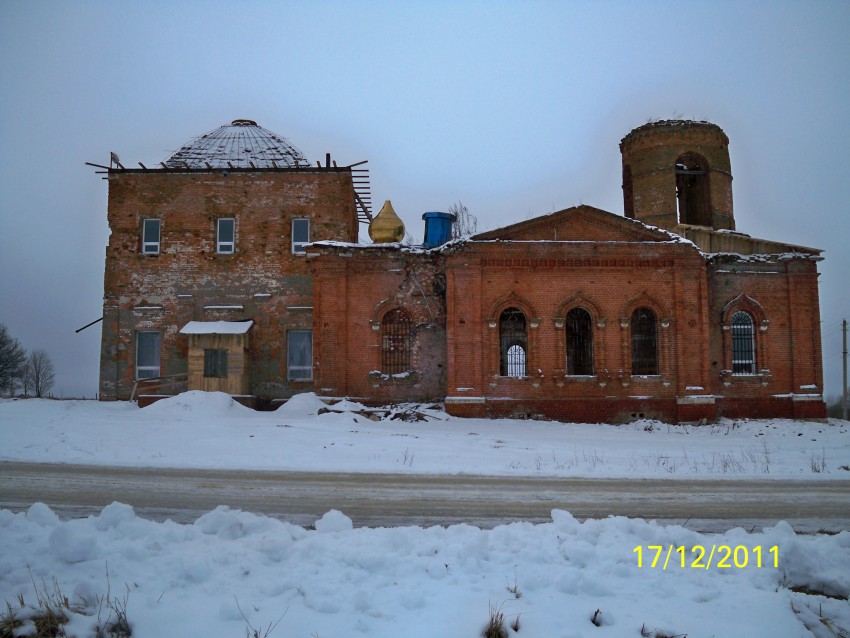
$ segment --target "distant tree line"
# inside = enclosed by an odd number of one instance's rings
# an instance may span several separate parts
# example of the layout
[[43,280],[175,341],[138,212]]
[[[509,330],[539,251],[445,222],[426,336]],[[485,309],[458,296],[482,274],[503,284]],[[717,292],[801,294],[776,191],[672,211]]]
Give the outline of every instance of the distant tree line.
[[52,362],[45,350],[37,349],[28,353],[20,344],[18,340],[11,336],[4,324],[0,324],[0,392],[9,396],[42,397],[46,395],[54,385],[55,377],[55,370]]

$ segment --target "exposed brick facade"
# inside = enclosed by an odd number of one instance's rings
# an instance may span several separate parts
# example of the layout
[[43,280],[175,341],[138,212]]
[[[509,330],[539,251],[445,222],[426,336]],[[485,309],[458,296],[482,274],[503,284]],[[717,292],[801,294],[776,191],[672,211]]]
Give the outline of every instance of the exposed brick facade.
[[[250,333],[249,393],[265,398],[287,397],[296,391],[313,390],[311,381],[288,382],[286,364],[286,334],[288,330],[312,330],[312,279],[305,254],[292,254],[292,219],[307,219],[310,223],[310,239],[355,241],[358,233],[351,170],[340,168],[252,170],[111,170],[108,175],[109,197],[108,220],[111,233],[106,251],[100,393],[102,399],[129,399],[135,383],[136,333],[148,330],[161,332],[161,376],[186,374],[188,339],[177,331],[190,320],[255,320]],[[235,218],[235,247],[232,254],[218,254],[216,242],[216,219]],[[160,242],[158,254],[142,254],[142,225],[145,218],[160,219]],[[178,378],[167,391],[185,388]]]
[[[428,250],[388,245],[357,246],[357,217],[350,169],[109,171],[109,221],[111,233],[106,262],[101,398],[128,398],[136,381],[136,334],[150,330],[161,332],[160,374],[186,374],[188,340],[177,332],[190,320],[254,320],[247,337],[244,391],[262,402],[309,390],[331,397],[351,397],[369,403],[445,400],[447,411],[460,416],[538,416],[581,421],[622,421],[646,415],[672,421],[712,420],[720,416],[816,418],[824,416],[817,279],[819,251],[735,234],[727,137],[718,126],[697,122],[661,122],[637,128],[622,140],[625,217],[583,205]],[[312,380],[287,380],[287,331],[312,331]],[[235,253],[216,254],[216,219],[236,219]],[[160,253],[142,255],[141,234],[144,218],[161,219]],[[303,255],[292,253],[291,219],[310,219],[312,243]],[[194,353],[193,375],[198,376],[203,353]]]

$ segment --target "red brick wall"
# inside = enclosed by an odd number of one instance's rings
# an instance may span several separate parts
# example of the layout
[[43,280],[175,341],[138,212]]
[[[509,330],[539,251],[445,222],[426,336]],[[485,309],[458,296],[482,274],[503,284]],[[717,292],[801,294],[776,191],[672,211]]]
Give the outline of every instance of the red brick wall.
[[[816,261],[802,259],[788,260],[759,257],[742,259],[731,256],[714,258],[709,268],[710,294],[709,319],[711,343],[712,392],[729,399],[768,398],[778,395],[822,393],[823,385],[821,361],[820,328]],[[737,376],[723,372],[731,370],[731,332],[728,328],[732,314],[737,310],[744,310],[754,317],[756,325],[756,353],[757,375]]]
[[[538,242],[534,241],[473,241],[437,253],[401,252],[392,248],[324,247],[310,260],[314,273],[317,390],[328,396],[353,396],[374,404],[446,397],[447,411],[460,416],[542,416],[569,421],[598,422],[650,417],[673,421],[713,420],[718,416],[822,416],[823,403],[798,396],[821,392],[815,261],[731,257],[708,260],[689,244],[670,242]],[[380,317],[397,305],[412,311],[418,321],[432,326],[433,340],[420,343],[414,370],[446,368],[445,383],[436,376],[399,381],[368,374],[380,368]],[[731,345],[722,315],[758,302],[757,349],[769,372],[744,377],[721,374],[731,363]],[[507,307],[518,307],[526,314],[528,329],[527,377],[500,377],[498,316]],[[658,318],[659,375],[632,376],[630,314],[639,306],[652,307]],[[585,307],[593,318],[594,375],[566,375],[565,316],[573,307]],[[439,293],[441,271],[445,273],[445,300]]]
[[[314,317],[316,388],[325,396],[348,396],[371,403],[442,400],[446,392],[445,331],[445,289],[442,257],[438,254],[387,248],[361,247],[339,248],[324,247],[311,249],[318,254],[309,260],[315,274],[314,285],[315,313]],[[382,347],[381,324],[384,314],[396,308],[403,308],[412,318],[411,374],[394,377],[382,371]]]
[[[622,398],[630,396],[649,396],[655,399],[672,399],[694,393],[686,388],[709,385],[705,364],[708,340],[705,318],[707,290],[704,260],[690,247],[677,244],[625,244],[496,242],[470,244],[447,258],[448,292],[447,350],[449,366],[448,397],[512,397],[525,400]],[[523,309],[528,319],[528,378],[518,379],[499,376],[499,314],[510,305]],[[633,309],[642,306],[653,308],[659,320],[659,376],[632,378],[629,322]],[[593,318],[594,377],[566,377],[565,313],[577,306],[587,309]]]
[[[805,259],[733,258],[708,263],[695,249],[679,244],[645,243],[640,244],[488,242],[470,244],[447,256],[447,311],[448,411],[461,415],[541,414],[553,418],[586,421],[618,420],[639,412],[669,420],[713,419],[719,414],[759,416],[823,415],[823,403],[790,396],[822,393],[816,263]],[[722,325],[722,309],[737,295],[748,295],[762,303],[767,323],[757,322],[757,348],[766,372],[746,377],[721,374],[731,366],[731,340]],[[520,379],[499,376],[499,313],[508,306],[520,307],[528,316],[528,377]],[[566,377],[564,316],[575,305],[590,311],[594,324],[594,377]],[[629,316],[641,304],[654,309],[659,321],[659,376],[632,377]],[[752,398],[750,406],[737,401]]]
[[[291,254],[291,219],[310,218],[312,240],[357,241],[357,224],[350,169],[316,169],[300,170],[224,171],[110,171],[108,220],[111,232],[106,252],[100,393],[103,399],[129,398],[135,375],[135,331],[142,330],[162,331],[161,375],[186,373],[186,338],[177,332],[189,320],[252,319],[256,322],[250,333],[251,391],[263,397],[289,396],[295,391],[312,389],[312,382],[287,382],[285,342],[287,329],[312,329],[312,282],[306,256]],[[161,219],[160,255],[141,255],[141,220],[148,217]],[[223,217],[236,218],[235,254],[216,254],[216,219]],[[212,310],[205,306],[242,306],[236,309]]]

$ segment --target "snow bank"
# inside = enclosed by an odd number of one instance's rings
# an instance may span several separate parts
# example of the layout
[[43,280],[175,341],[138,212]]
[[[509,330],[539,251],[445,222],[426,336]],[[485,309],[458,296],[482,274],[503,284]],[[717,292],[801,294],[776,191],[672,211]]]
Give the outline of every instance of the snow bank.
[[[521,636],[639,636],[641,629],[691,637],[738,636],[773,638],[828,635],[824,622],[850,628],[850,610],[845,599],[850,589],[850,531],[833,536],[798,536],[784,523],[754,534],[738,528],[719,535],[698,534],[679,526],[663,526],[637,519],[613,518],[580,522],[566,512],[553,510],[551,524],[514,523],[485,531],[468,525],[424,528],[352,529],[350,519],[335,510],[323,515],[313,532],[269,518],[220,507],[188,525],[157,523],[136,517],[130,507],[115,502],[93,517],[62,522],[43,504],[35,504],[25,513],[0,512],[0,598],[15,606],[20,593],[29,604],[35,601],[33,587],[56,586],[84,613],[75,615],[75,629],[94,625],[96,601],[109,591],[126,595],[128,616],[136,637],[245,635],[244,614],[255,629],[281,621],[273,636],[362,636],[384,637],[480,636],[491,605],[502,610],[509,624],[519,617]],[[704,569],[677,565],[677,549],[668,568],[650,566],[653,546],[690,550],[701,545],[707,552],[722,545],[747,549],[747,566]],[[753,548],[762,547],[763,566],[757,567]],[[636,547],[643,548],[643,565],[638,567]],[[778,567],[773,565],[772,547],[776,547]],[[598,628],[590,622],[597,609]]]
[[314,526],[317,532],[324,533],[347,531],[353,529],[353,524],[351,519],[337,510],[331,510],[323,515],[322,518],[316,521]]
[[739,479],[850,480],[850,422],[834,419],[826,423],[786,420],[723,420],[708,426],[671,425],[648,419],[622,425],[560,423],[528,420],[455,418],[432,406],[407,404],[384,410],[369,410],[354,401],[341,401],[327,407],[314,393],[296,395],[273,412],[258,412],[245,408],[222,393],[188,392],[141,409],[127,402],[25,400],[0,402],[0,460],[157,467],[436,474],[467,474],[606,478]]
[[276,414],[285,416],[296,417],[305,417],[317,415],[318,411],[329,406],[319,399],[315,393],[302,393],[294,396],[289,399],[276,410]]
[[142,409],[149,413],[164,417],[180,417],[193,416],[206,419],[213,418],[253,414],[254,410],[243,406],[226,393],[220,392],[188,391],[175,396],[159,400]]

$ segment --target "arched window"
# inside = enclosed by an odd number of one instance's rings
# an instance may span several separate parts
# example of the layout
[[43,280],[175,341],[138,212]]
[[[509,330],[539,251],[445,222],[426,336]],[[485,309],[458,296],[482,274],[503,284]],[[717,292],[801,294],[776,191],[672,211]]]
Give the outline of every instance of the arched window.
[[526,377],[527,337],[525,314],[517,308],[511,307],[501,313],[499,322],[500,338],[500,376],[521,377]]
[[593,375],[593,345],[592,322],[590,313],[582,308],[574,308],[567,313],[566,320],[566,331],[567,375]]
[[708,166],[704,159],[693,153],[685,153],[676,162],[676,183],[679,219],[679,223],[707,226],[712,226],[711,216],[710,195],[708,180]]
[[657,323],[655,314],[650,308],[642,307],[636,309],[631,315],[632,369],[632,375],[658,375]]
[[751,375],[756,373],[755,338],[754,321],[747,312],[739,311],[732,316],[732,372],[736,375]]
[[389,375],[402,373],[410,370],[411,336],[411,319],[407,312],[399,308],[388,311],[384,316],[381,324],[382,342],[382,372]]

